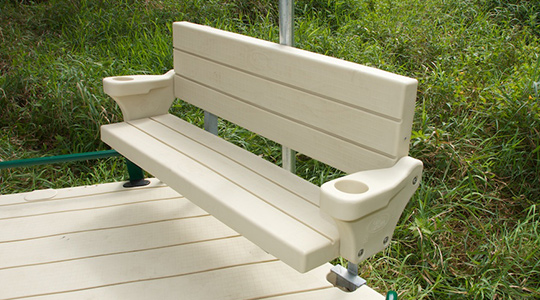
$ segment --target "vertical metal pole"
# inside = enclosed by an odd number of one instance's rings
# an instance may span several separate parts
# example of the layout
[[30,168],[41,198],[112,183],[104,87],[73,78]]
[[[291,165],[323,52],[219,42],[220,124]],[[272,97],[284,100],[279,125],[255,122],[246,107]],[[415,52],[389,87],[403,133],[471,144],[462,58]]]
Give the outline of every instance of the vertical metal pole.
[[294,0],[279,0],[279,18],[280,40],[280,44],[290,46],[294,46]]
[[[280,44],[290,46],[294,46],[294,0],[279,0],[279,30]],[[282,167],[287,170],[293,173],[297,172],[296,171],[296,166],[295,151],[285,146],[282,146]]]
[[218,117],[210,112],[204,111],[204,130],[205,130],[215,135],[218,135]]

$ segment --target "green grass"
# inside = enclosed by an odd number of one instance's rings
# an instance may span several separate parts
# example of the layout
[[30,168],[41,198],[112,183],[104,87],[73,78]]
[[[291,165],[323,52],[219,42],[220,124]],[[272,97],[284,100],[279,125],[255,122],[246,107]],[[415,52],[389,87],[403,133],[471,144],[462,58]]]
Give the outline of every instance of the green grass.
[[[406,209],[398,225],[391,247],[360,265],[360,273],[378,291],[397,290],[404,299],[540,299],[540,239],[539,235],[540,163],[540,7],[537,1],[465,0],[443,1],[437,0],[297,0],[295,37],[297,47],[376,67],[419,79],[419,89],[410,155],[424,161],[425,169],[422,185]],[[172,67],[171,22],[187,20],[273,41],[278,41],[277,1],[264,0],[104,1],[75,0],[0,1],[0,159],[5,160],[107,149],[98,136],[99,125],[121,120],[120,111],[102,91],[100,78],[115,75],[163,73]],[[4,194],[43,188],[55,188],[121,180],[127,175],[118,157],[105,160],[0,171],[0,193]],[[225,138],[280,164],[280,147],[274,143],[221,121],[220,132]],[[339,176],[339,172],[299,154],[297,174],[318,184]],[[200,125],[203,117],[199,109],[178,101],[170,110]]]

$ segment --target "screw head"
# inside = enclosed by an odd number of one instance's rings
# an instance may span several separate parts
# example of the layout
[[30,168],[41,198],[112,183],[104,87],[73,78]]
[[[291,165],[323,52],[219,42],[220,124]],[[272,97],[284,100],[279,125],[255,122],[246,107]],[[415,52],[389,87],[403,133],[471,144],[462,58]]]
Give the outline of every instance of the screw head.
[[364,249],[360,249],[358,253],[358,257],[361,257],[364,253]]
[[417,183],[418,181],[418,177],[414,177],[412,183],[413,185]]
[[384,238],[383,243],[383,244],[387,244],[389,240],[389,237],[388,236]]

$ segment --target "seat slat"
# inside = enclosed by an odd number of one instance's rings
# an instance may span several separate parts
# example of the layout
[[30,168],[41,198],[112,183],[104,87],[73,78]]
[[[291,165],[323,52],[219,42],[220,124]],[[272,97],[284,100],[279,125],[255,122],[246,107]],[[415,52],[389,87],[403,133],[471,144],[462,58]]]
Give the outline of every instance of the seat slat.
[[[245,72],[177,50],[174,50],[174,58],[176,74],[212,88],[243,102],[281,116],[295,122],[312,127],[316,130],[328,133],[351,142],[361,144],[363,147],[384,153],[394,157],[407,152],[409,132],[402,132],[402,127],[400,122],[358,109],[358,108],[315,95]],[[185,98],[186,101],[198,106],[200,101],[195,98]],[[284,134],[294,135],[297,131],[295,126]],[[222,112],[213,112],[219,115]]]
[[[254,171],[241,160],[236,162],[223,154],[220,145],[207,146],[197,137],[202,135],[217,141],[224,145],[229,143],[203,132],[188,139],[183,133],[200,131],[198,128],[187,130],[183,126],[181,131],[169,122],[168,127],[152,119],[142,119],[128,122],[132,125],[156,139],[162,141],[166,141],[166,144],[176,149],[182,149],[182,153],[219,174],[230,182],[248,191],[256,197],[258,201],[263,201],[325,236],[334,243],[338,240],[339,236],[334,222],[329,216],[321,215],[319,208],[314,202],[318,202],[319,194],[316,199],[308,199],[303,195],[296,194],[286,189],[277,183],[268,180],[265,174],[280,174],[284,177],[297,177],[270,163],[266,164],[266,168],[259,173]],[[237,148],[236,152],[245,152],[243,156],[253,156],[253,154]],[[182,123],[189,125],[177,119]],[[261,213],[255,211],[252,213]]]
[[[338,243],[333,241],[294,218],[262,200],[258,197],[206,166],[213,165],[213,158],[204,153],[205,166],[183,153],[187,147],[197,146],[189,152],[196,153],[202,151],[199,146],[186,144],[182,145],[182,149],[176,149],[150,136],[132,125],[125,123],[118,123],[102,126],[102,139],[130,160],[135,161],[143,168],[152,174],[159,174],[159,178],[175,190],[182,190],[182,194],[192,201],[235,230],[299,271],[306,271],[328,261],[337,255]],[[192,130],[204,135],[211,136],[210,134],[192,125]],[[276,167],[279,172],[287,172],[277,167]],[[246,152],[239,147],[238,151]],[[302,201],[307,205],[313,205]]]
[[218,149],[221,154],[235,161],[254,172],[265,175],[267,179],[278,184],[288,190],[299,195],[303,195],[305,199],[310,201],[317,206],[319,205],[320,188],[293,174],[287,173],[279,173],[267,172],[268,168],[275,168],[273,164],[255,155],[245,155],[245,151],[239,151],[237,146],[222,139],[216,139],[213,135],[201,134],[190,129],[192,125],[170,114],[161,115],[151,118],[164,125],[175,129],[181,131],[183,135],[193,140],[197,140],[213,149]]

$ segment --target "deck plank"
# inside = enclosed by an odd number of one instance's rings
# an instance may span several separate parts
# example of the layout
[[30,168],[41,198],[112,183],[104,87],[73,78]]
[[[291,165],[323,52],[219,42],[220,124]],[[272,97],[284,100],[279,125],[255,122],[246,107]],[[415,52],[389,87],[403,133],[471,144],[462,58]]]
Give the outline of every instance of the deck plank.
[[[55,189],[57,195],[52,200],[60,200],[67,199],[71,202],[80,197],[87,197],[98,196],[102,202],[111,198],[107,197],[101,197],[102,193],[108,195],[112,193],[123,192],[121,193],[128,192],[123,187],[124,182],[113,182],[111,183],[106,183],[97,185],[93,185]],[[16,205],[34,203],[39,203],[40,201],[32,202],[26,201],[27,196],[35,193],[42,194],[44,190],[37,190],[28,192],[14,194],[2,195],[0,193],[0,207],[4,208],[12,205]],[[128,191],[131,192],[137,190],[135,193],[140,193],[140,190],[144,190],[156,188],[163,188],[170,191],[165,184],[158,180],[152,180],[150,184],[144,187],[131,190]]]
[[[0,203],[10,202],[17,205],[7,205],[14,216],[4,213],[0,225],[0,299],[242,299],[384,299],[367,286],[354,293],[345,293],[331,286],[324,278],[330,267],[328,264],[304,274],[299,273],[255,245],[169,188],[159,185],[157,179],[151,179],[154,188],[139,190],[147,197],[135,196],[132,190],[118,190],[118,184],[101,185],[94,188],[80,187],[58,191],[57,196],[43,202],[16,202],[26,194],[0,196]],[[158,199],[166,194],[176,196],[170,199]],[[12,207],[19,207],[23,213],[18,212]]]
[[109,229],[105,231],[88,231],[8,243],[0,244],[0,257],[9,257],[9,259],[0,259],[0,269],[11,268],[30,265],[43,264],[123,253],[148,250],[175,246],[197,242],[234,237],[239,235],[210,215],[196,218],[183,218],[161,222]]
[[38,215],[27,217],[7,219],[0,220],[0,227],[2,230],[0,233],[0,243],[17,241],[63,235],[80,232],[101,230],[143,224],[159,222],[186,217],[207,215],[206,212],[186,200],[180,201],[182,199],[168,199],[149,202],[135,203],[128,205],[99,208],[94,208],[90,207],[87,209]]
[[293,281],[282,280],[296,275],[294,270],[278,261],[264,263],[244,265],[198,273],[174,276],[157,280],[139,281],[96,288],[48,295],[48,297],[38,297],[34,299],[104,299],[113,295],[119,299],[228,299],[232,300],[245,299],[263,299],[276,294],[287,294],[310,291],[318,291],[333,288],[328,284],[321,285],[319,278],[308,275]]
[[[163,279],[210,271],[256,263],[263,261],[273,261],[277,260],[242,237],[230,238],[182,245],[171,247],[132,252],[39,265],[27,266],[10,269],[0,270],[0,277],[7,288],[0,289],[0,298],[14,298],[26,296],[66,292],[84,289],[89,289],[156,279]],[[45,278],[43,274],[51,274]],[[27,284],[32,281],[32,285]]]
[[[0,208],[0,220],[11,218],[15,218],[62,212],[111,206],[117,206],[141,202],[148,202],[178,198],[178,199],[183,197],[173,190],[164,186],[159,187],[142,188],[114,191],[83,196],[72,197],[60,194],[49,200],[43,201],[23,202],[4,206]],[[53,206],[50,201],[56,202]]]

